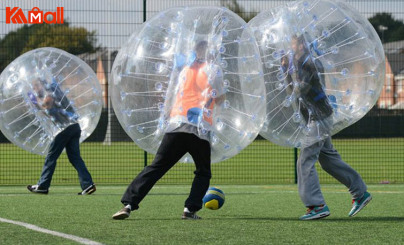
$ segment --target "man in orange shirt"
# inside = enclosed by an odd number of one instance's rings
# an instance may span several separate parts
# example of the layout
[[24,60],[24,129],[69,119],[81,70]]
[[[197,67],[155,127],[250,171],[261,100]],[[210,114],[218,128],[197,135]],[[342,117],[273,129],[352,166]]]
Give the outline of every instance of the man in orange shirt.
[[122,209],[113,215],[113,219],[124,219],[129,217],[131,211],[139,208],[139,204],[159,179],[187,153],[190,153],[195,163],[196,169],[194,178],[189,196],[185,202],[182,219],[200,219],[196,212],[202,208],[202,200],[209,186],[211,175],[211,149],[209,140],[210,130],[212,123],[212,111],[215,103],[219,102],[219,97],[222,98],[223,89],[220,88],[222,75],[220,68],[217,66],[209,66],[206,61],[206,55],[208,44],[206,41],[199,41],[194,48],[195,56],[195,60],[188,66],[184,67],[179,76],[175,100],[170,115],[169,125],[157,152],[152,164],[144,168],[128,187],[121,200],[124,205]]

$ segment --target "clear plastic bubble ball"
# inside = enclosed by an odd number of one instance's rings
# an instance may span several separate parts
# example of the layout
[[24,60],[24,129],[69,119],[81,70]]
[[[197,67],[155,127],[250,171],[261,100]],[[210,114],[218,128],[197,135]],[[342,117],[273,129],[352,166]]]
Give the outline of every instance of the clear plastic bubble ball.
[[[234,156],[254,140],[263,124],[265,116],[265,87],[260,64],[259,51],[253,35],[241,18],[234,13],[224,8],[212,7],[180,7],[169,9],[159,13],[144,24],[129,40],[119,52],[112,69],[112,104],[118,119],[125,130],[138,146],[150,153],[156,153],[164,134],[191,124],[196,129],[193,133],[210,142],[212,147],[211,162],[218,162]],[[181,161],[191,162],[192,158],[187,154]]]
[[260,133],[264,137],[281,146],[298,147],[308,146],[334,134],[354,123],[364,116],[375,104],[380,94],[384,82],[385,70],[385,60],[383,48],[380,40],[372,26],[368,21],[350,6],[345,3],[336,1],[298,1],[259,14],[248,23],[255,35],[260,51],[267,93],[266,121]]
[[85,140],[94,130],[99,120],[102,106],[102,94],[101,87],[92,69],[81,59],[62,50],[54,48],[40,48],[28,52],[22,55],[9,64],[0,75],[0,128],[3,134],[13,143],[26,150],[36,154],[45,155],[48,151],[49,146],[56,135],[70,125],[79,122],[82,131],[80,141]]

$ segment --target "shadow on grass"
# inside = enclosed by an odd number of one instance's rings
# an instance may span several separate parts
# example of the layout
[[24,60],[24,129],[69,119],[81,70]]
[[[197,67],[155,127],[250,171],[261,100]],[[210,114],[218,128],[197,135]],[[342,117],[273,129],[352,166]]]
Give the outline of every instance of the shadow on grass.
[[404,217],[396,217],[387,216],[383,217],[355,217],[337,218],[329,218],[321,220],[321,221],[328,222],[351,221],[349,222],[379,222],[383,221],[400,222],[404,222]]
[[[27,191],[27,193],[15,192],[17,193],[4,193],[0,194],[0,196],[22,196],[26,195],[47,196],[65,196],[78,195],[76,194],[80,191],[78,188],[76,192],[72,191],[62,193],[58,192],[53,192],[50,190],[48,194],[31,193]],[[182,193],[148,193],[147,196],[185,196],[189,195],[189,192],[186,192]],[[108,193],[104,192],[100,193],[98,192],[91,195],[92,196],[96,196],[94,195],[101,196],[122,196],[124,192],[123,190],[122,193]],[[237,195],[250,195],[261,194],[262,196],[262,193],[237,193]],[[230,194],[225,194],[227,195],[231,195],[236,193],[228,193]]]
[[[404,217],[362,217],[348,218],[350,217],[344,218],[330,218],[318,220],[301,221],[297,218],[293,217],[249,217],[233,216],[229,216],[225,217],[221,216],[221,217],[208,218],[204,218],[200,221],[234,220],[238,220],[243,221],[241,220],[262,221],[298,221],[303,223],[322,222],[329,222],[327,223],[334,222],[404,222]],[[133,218],[126,219],[125,222],[148,221],[175,221],[182,220],[179,218],[141,218],[131,217]],[[192,222],[192,220],[184,220],[184,222]],[[117,220],[116,222],[122,222],[122,220],[120,221]],[[199,221],[193,221],[198,223]]]

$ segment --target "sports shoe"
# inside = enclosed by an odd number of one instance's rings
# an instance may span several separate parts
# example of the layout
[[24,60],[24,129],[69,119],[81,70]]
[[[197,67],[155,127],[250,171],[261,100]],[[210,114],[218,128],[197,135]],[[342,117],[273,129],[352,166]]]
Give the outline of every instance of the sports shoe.
[[121,220],[125,219],[129,217],[131,212],[131,209],[125,206],[126,207],[124,207],[119,211],[115,213],[112,217],[113,219],[117,220]]
[[95,192],[96,190],[95,184],[93,184],[91,185],[85,189],[83,191],[78,193],[78,195],[89,195]]
[[365,207],[372,199],[371,193],[365,192],[363,196],[361,198],[355,199],[352,200],[353,207],[352,208],[348,215],[351,217],[355,215]]
[[190,212],[184,211],[181,218],[184,220],[187,219],[195,220],[199,219],[203,219],[200,216],[196,215],[196,212]]
[[41,194],[48,194],[48,189],[40,189],[38,185],[28,185],[27,188],[30,192]]
[[317,206],[312,206],[308,208],[306,214],[300,217],[299,219],[302,220],[308,220],[319,219],[324,218],[330,215],[330,212],[328,206],[324,204],[325,205]]

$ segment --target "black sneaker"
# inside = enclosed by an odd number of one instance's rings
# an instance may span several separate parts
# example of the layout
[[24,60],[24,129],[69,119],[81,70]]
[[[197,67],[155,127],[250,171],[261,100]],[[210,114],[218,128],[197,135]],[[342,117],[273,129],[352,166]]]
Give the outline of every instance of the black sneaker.
[[193,219],[191,220],[203,219],[200,216],[196,215],[196,212],[188,212],[184,211],[181,218],[184,219]]
[[30,192],[41,194],[48,194],[48,189],[40,189],[38,185],[28,185],[27,188]]
[[116,212],[112,217],[113,219],[118,220],[122,220],[128,218],[130,216],[131,210],[129,208],[125,207],[123,207],[120,211]]
[[78,195],[89,195],[95,192],[96,191],[96,187],[95,184],[92,184],[81,192],[78,193]]

